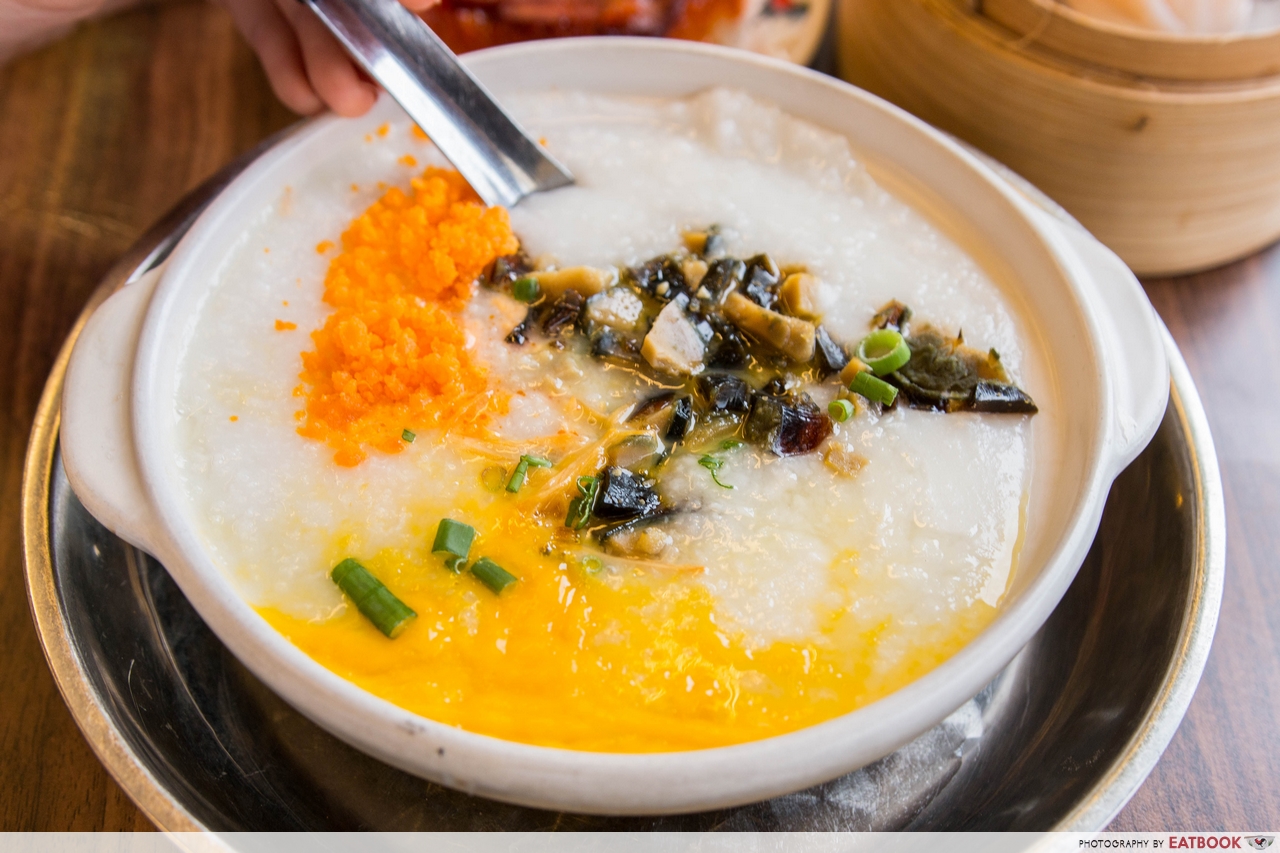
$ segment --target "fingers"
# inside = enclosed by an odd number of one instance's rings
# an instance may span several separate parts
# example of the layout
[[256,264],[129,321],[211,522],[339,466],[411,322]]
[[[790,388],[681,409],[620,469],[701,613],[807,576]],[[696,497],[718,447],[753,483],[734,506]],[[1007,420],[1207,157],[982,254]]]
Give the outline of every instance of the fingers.
[[[236,25],[259,57],[275,93],[287,107],[302,114],[316,113],[326,105],[340,115],[353,117],[365,114],[377,100],[377,86],[347,55],[342,47],[310,10],[296,0],[220,0],[231,14]],[[419,12],[436,6],[442,0],[401,0],[408,9]]]
[[289,109],[305,115],[317,112],[324,106],[308,78],[303,61],[302,49],[293,27],[276,6],[263,0],[220,0],[231,15],[236,26],[259,57],[275,94]]
[[441,0],[400,0],[403,6],[414,12],[421,12],[440,4]]
[[[276,7],[292,26],[300,48],[307,79],[318,98],[340,115],[352,117],[362,115],[372,107],[377,98],[377,88],[361,73],[342,47],[312,12],[296,0],[276,0]],[[262,5],[270,5],[263,0]]]

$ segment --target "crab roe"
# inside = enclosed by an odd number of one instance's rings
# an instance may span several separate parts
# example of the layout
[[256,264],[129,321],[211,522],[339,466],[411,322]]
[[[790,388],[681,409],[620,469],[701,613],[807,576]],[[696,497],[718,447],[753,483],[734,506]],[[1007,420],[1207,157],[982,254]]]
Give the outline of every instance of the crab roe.
[[368,446],[392,454],[403,448],[402,433],[406,427],[467,429],[484,423],[492,412],[505,410],[505,400],[489,388],[485,369],[470,359],[458,313],[471,294],[472,283],[495,257],[516,252],[520,245],[511,230],[506,209],[485,206],[457,172],[431,167],[411,183],[411,195],[393,187],[351,224],[342,236],[342,251],[330,264],[325,281],[324,301],[335,308],[322,327],[311,334],[315,350],[302,353],[302,385],[294,392],[307,398],[298,434],[328,443],[339,466],[355,466],[365,459]]

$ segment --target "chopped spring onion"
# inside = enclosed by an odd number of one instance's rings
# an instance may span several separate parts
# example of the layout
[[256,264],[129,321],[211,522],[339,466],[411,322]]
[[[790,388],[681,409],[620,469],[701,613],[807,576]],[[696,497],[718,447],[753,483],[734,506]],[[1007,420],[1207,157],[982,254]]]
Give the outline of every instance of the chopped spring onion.
[[408,443],[413,443],[417,435],[414,432],[407,429],[402,430],[402,440]]
[[578,478],[577,485],[580,492],[580,496],[572,500],[569,507],[564,526],[574,530],[580,530],[587,526],[590,520],[600,486],[599,478],[595,477],[586,476]]
[[520,302],[531,303],[535,301],[540,295],[540,287],[536,279],[529,277],[523,277],[515,281],[512,286],[513,297]]
[[710,472],[714,482],[723,488],[734,490],[735,486],[721,482],[718,477],[718,472],[724,464],[724,460],[708,454],[703,456],[698,460],[698,464],[706,469]]
[[507,492],[514,493],[518,493],[526,480],[529,464],[523,456],[513,470],[513,472],[505,487]]
[[506,491],[516,494],[522,487],[526,479],[529,467],[549,468],[553,465],[549,460],[539,457],[522,455],[506,485]]
[[354,559],[346,558],[331,571],[331,578],[347,596],[351,598],[360,613],[370,620],[383,634],[392,639],[397,638],[418,615],[400,600],[380,581]]
[[502,490],[507,480],[506,472],[503,468],[496,466],[485,467],[480,477],[483,486],[490,492],[498,492]]
[[887,405],[891,405],[896,398],[898,391],[895,387],[873,376],[868,371],[863,371],[856,374],[849,386],[849,390],[860,395],[869,400]]
[[589,555],[581,558],[580,563],[581,567],[589,574],[598,574],[604,567],[603,563],[599,558]]
[[518,579],[487,557],[480,557],[470,568],[470,572],[496,594],[500,593],[507,587]]
[[859,359],[868,365],[876,376],[881,376],[898,370],[910,360],[911,351],[901,333],[892,329],[878,329],[866,336],[858,345],[856,354]]
[[475,529],[467,524],[444,518],[439,523],[431,553],[445,555],[445,566],[455,573],[460,572],[467,558],[476,534]]
[[744,442],[736,439],[726,439],[722,441],[720,446],[722,450],[731,450],[743,446]]
[[843,423],[849,420],[854,414],[854,407],[851,401],[844,399],[835,399],[828,406],[828,413],[834,421]]

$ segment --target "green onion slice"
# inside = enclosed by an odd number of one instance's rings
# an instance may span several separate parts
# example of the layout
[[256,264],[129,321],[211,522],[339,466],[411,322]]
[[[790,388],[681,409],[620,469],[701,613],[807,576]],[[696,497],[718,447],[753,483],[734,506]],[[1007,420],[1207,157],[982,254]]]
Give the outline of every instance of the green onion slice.
[[500,593],[518,579],[487,557],[480,557],[471,567],[469,571],[496,594]]
[[526,478],[529,465],[523,456],[515,467],[511,476],[506,485],[506,491],[513,493],[517,493],[522,487]]
[[476,534],[475,529],[469,525],[445,517],[439,523],[431,553],[445,555],[445,566],[457,574],[465,562]]
[[497,466],[491,466],[484,469],[481,474],[481,481],[483,486],[490,492],[498,492],[503,489],[507,479],[505,470]]
[[578,478],[577,485],[580,492],[580,497],[575,498],[571,501],[566,518],[565,527],[576,530],[580,530],[587,526],[591,518],[599,488],[599,479],[595,477],[585,476]]
[[744,442],[736,439],[726,439],[722,441],[720,446],[722,450],[731,450],[743,446]]
[[714,482],[720,487],[734,490],[735,486],[721,482],[718,477],[718,471],[724,466],[724,460],[708,454],[703,456],[698,460],[698,464],[706,469],[710,472]]
[[858,373],[849,385],[849,390],[860,395],[869,400],[878,402],[884,405],[891,405],[896,398],[898,391],[895,387],[873,376],[867,370]]
[[828,406],[828,413],[834,421],[843,423],[849,420],[854,414],[854,406],[848,399],[835,399]]
[[540,287],[536,279],[529,277],[524,277],[516,280],[513,284],[513,295],[516,300],[526,303],[532,303],[540,296]]
[[875,375],[880,376],[896,371],[907,363],[911,356],[910,348],[899,331],[891,329],[878,329],[865,337],[858,345],[856,354],[860,360],[867,364]]
[[553,466],[549,460],[539,457],[526,455],[522,455],[506,485],[506,491],[516,494],[522,487],[526,479],[529,467],[549,468]]
[[394,639],[400,635],[416,617],[416,613],[399,599],[381,582],[356,560],[347,557],[331,571],[331,578],[347,596],[351,598],[360,613],[370,620],[376,628],[389,638]]
[[402,440],[408,443],[413,443],[417,435],[412,431],[405,428],[402,432]]

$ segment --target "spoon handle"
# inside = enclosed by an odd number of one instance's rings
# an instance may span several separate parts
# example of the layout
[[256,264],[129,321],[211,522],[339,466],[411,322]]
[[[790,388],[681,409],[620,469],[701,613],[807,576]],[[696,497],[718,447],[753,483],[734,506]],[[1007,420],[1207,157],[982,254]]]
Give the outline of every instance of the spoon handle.
[[363,68],[405,109],[488,205],[513,206],[530,193],[572,185],[574,177],[516,124],[425,23],[395,0],[302,0],[321,20]]

